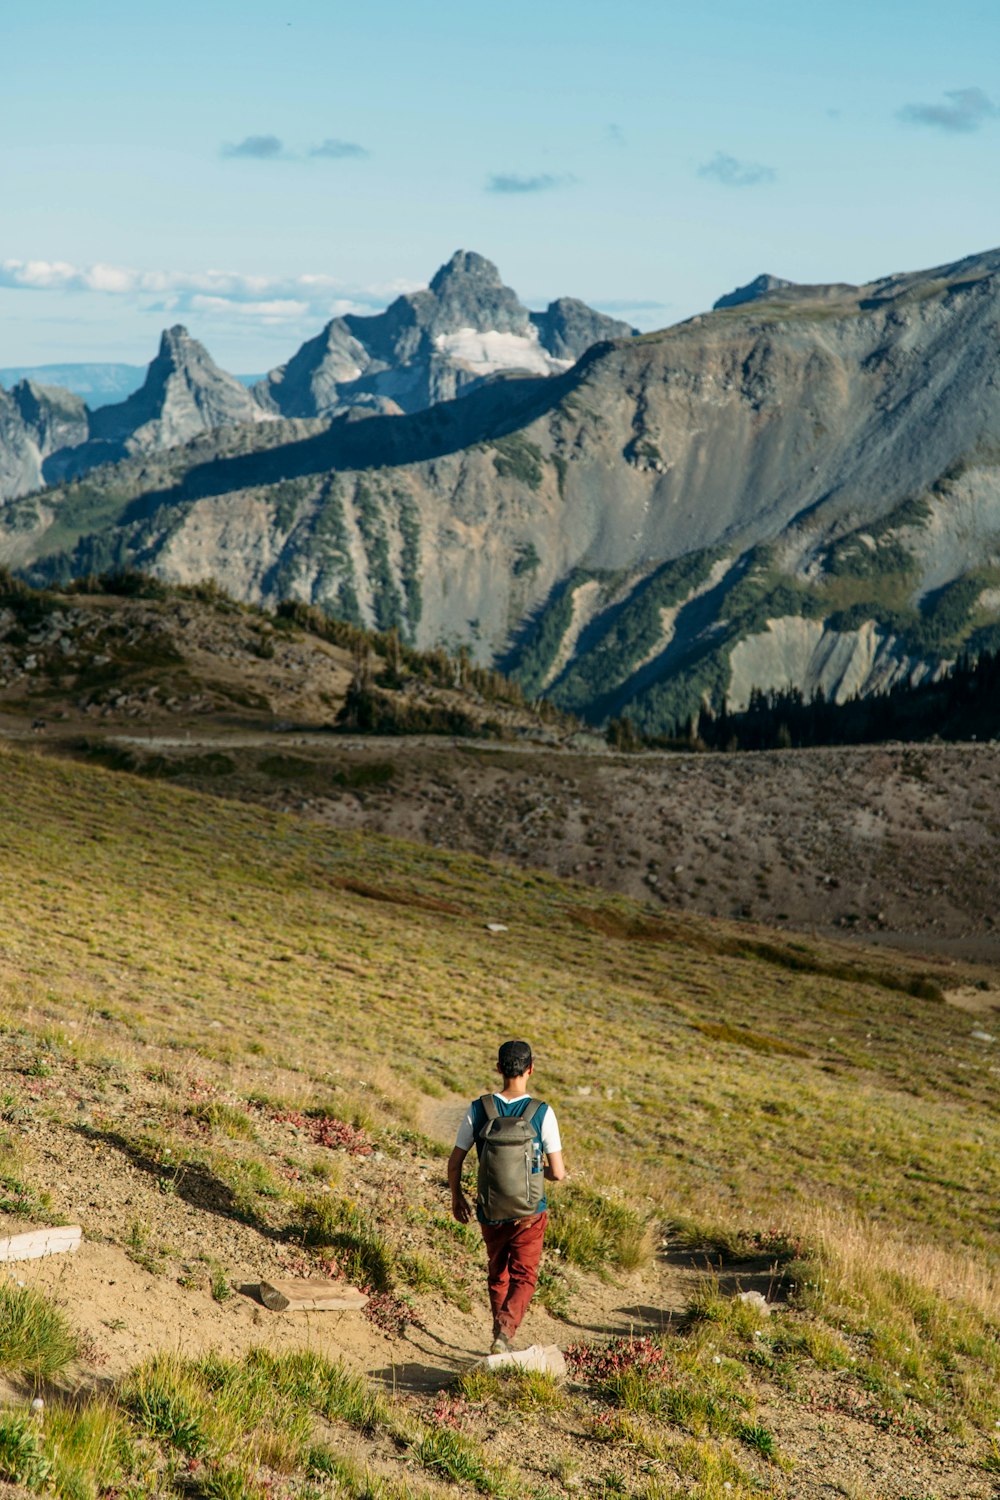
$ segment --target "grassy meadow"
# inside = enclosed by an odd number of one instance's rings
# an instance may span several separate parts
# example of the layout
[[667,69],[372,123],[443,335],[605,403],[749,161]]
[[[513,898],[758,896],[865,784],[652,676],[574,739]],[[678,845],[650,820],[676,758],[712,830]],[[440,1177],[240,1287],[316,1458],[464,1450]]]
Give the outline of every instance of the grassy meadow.
[[[801,1493],[796,1416],[818,1402],[921,1462],[967,1466],[986,1496],[1000,1467],[1000,1307],[996,1173],[1000,1136],[996,1052],[974,1016],[945,1003],[944,990],[989,977],[703,919],[666,917],[584,888],[454,854],[341,832],[133,777],[0,747],[0,1209],[11,1223],[47,1222],[60,1213],[27,1122],[70,1146],[146,1164],[168,1216],[177,1190],[212,1192],[241,1232],[295,1248],[305,1267],[333,1266],[383,1297],[386,1318],[415,1295],[456,1315],[484,1306],[478,1237],[447,1220],[441,1145],[463,1102],[488,1084],[496,1041],[525,1034],[535,1042],[539,1092],[559,1111],[571,1180],[557,1196],[540,1297],[555,1316],[570,1317],[594,1285],[648,1278],[673,1259],[696,1256],[708,1269],[683,1314],[660,1334],[573,1342],[569,1382],[470,1373],[434,1399],[385,1389],[312,1352],[146,1358],[116,1383],[87,1380],[70,1301],[59,1311],[8,1283],[0,1313],[0,1366],[13,1403],[0,1413],[0,1479],[73,1498],[160,1493],[229,1497],[473,1494],[704,1496]],[[158,1278],[201,1278],[217,1303],[233,1294],[224,1247],[192,1269],[154,1221],[122,1218],[80,1223]],[[782,1308],[771,1318],[727,1294],[729,1266],[769,1265]],[[356,1197],[355,1172],[392,1187],[365,1212]],[[25,1403],[44,1383],[49,1407],[40,1424]]]

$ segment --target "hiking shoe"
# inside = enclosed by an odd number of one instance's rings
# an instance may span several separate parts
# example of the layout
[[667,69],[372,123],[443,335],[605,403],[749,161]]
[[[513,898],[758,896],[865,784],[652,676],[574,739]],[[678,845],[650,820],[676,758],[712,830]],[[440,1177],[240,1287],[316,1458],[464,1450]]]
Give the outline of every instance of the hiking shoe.
[[495,1332],[490,1350],[492,1355],[509,1353],[511,1348],[508,1336],[500,1330]]

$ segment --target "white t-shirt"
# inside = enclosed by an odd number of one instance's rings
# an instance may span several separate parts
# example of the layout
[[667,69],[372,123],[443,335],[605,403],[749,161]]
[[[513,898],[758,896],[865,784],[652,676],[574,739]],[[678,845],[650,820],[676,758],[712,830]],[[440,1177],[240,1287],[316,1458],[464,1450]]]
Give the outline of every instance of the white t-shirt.
[[[548,1155],[562,1150],[559,1130],[555,1114],[551,1106],[547,1106],[541,1124],[541,1138],[543,1151]],[[475,1139],[471,1106],[457,1132],[456,1147],[461,1150],[467,1152],[472,1148]],[[500,1092],[495,1092],[494,1097],[508,1103],[513,1102]],[[530,1115],[530,1109],[525,1112]]]

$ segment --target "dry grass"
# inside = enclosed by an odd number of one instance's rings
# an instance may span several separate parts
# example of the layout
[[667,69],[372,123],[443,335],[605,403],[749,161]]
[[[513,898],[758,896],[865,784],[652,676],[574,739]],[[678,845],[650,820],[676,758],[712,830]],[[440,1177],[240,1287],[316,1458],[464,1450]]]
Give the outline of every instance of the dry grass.
[[916,1293],[966,1305],[977,1312],[984,1322],[1000,1327],[1000,1269],[994,1256],[987,1258],[943,1246],[917,1241],[908,1236],[890,1232],[855,1215],[817,1207],[801,1217],[802,1232],[817,1248],[818,1259],[841,1288],[873,1285],[884,1276],[887,1266],[911,1284]]

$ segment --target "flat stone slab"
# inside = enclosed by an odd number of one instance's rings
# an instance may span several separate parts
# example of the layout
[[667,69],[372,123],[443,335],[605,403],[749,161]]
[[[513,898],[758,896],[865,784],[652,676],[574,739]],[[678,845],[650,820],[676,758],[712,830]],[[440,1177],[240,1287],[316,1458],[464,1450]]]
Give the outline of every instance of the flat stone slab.
[[492,1370],[508,1367],[537,1371],[551,1375],[556,1378],[564,1378],[566,1374],[566,1364],[563,1354],[557,1345],[553,1344],[544,1346],[535,1344],[522,1351],[510,1351],[505,1353],[491,1354],[475,1362],[473,1368],[486,1368]]
[[78,1248],[82,1238],[82,1228],[78,1226],[59,1226],[38,1229],[0,1239],[0,1262],[13,1262],[39,1258],[60,1253],[73,1252]]
[[356,1310],[365,1306],[369,1299],[368,1295],[353,1287],[321,1280],[296,1279],[260,1283],[259,1294],[264,1306],[273,1311],[293,1311]]

